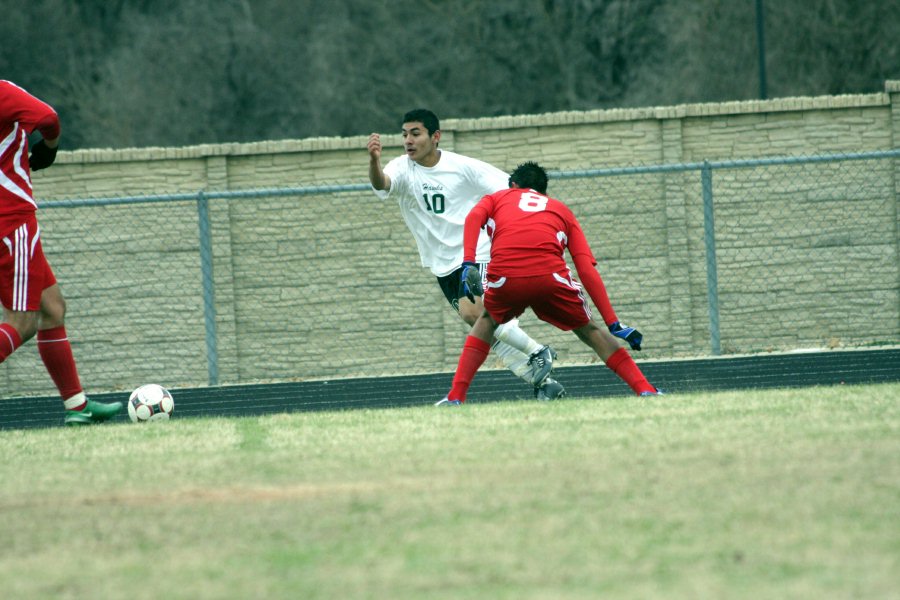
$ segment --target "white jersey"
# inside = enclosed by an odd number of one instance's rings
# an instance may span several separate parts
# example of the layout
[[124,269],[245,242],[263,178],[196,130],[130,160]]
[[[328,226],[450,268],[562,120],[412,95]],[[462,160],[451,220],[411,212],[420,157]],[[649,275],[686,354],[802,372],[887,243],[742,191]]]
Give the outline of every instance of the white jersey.
[[[440,277],[450,274],[461,265],[463,258],[463,231],[465,219],[471,209],[483,196],[507,188],[509,175],[482,161],[442,149],[437,165],[426,168],[404,155],[391,160],[383,170],[391,179],[390,190],[373,190],[381,199],[395,198],[400,206],[401,213],[416,241],[423,267],[429,268],[435,276]],[[476,261],[487,262],[490,257],[490,239],[482,230],[476,249]]]

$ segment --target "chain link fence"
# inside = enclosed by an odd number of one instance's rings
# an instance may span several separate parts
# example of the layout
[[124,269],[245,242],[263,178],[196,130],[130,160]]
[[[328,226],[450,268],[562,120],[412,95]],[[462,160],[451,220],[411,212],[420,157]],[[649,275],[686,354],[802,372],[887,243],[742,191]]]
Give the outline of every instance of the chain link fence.
[[[420,267],[415,246],[393,202],[380,202],[363,182],[324,186],[131,197],[85,198],[42,202],[39,213],[44,247],[68,302],[67,326],[85,386],[90,391],[117,391],[150,381],[180,387],[453,371],[467,329],[448,306],[430,273]],[[900,343],[900,239],[898,223],[898,150],[884,152],[631,167],[552,173],[549,194],[569,203],[583,225],[619,318],[645,333],[645,350],[636,358],[666,358],[744,354],[803,349],[889,346]],[[31,341],[0,366],[0,388],[4,397],[56,393]],[[580,341],[525,314],[521,324],[532,336],[559,349],[561,365],[588,364],[598,360]]]

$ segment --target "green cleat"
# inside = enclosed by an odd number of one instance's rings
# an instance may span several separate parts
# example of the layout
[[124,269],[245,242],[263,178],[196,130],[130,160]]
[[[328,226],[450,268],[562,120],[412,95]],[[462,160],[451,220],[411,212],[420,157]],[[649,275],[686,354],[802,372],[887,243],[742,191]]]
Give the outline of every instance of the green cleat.
[[65,425],[87,425],[104,422],[115,416],[122,410],[123,406],[121,402],[104,403],[90,400],[87,400],[86,404],[81,411],[67,410],[64,421]]

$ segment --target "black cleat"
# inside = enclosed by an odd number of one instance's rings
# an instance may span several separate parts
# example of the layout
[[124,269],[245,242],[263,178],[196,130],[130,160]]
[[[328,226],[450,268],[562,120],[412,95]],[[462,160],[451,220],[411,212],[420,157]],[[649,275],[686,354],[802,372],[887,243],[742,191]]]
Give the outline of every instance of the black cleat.
[[558,354],[549,346],[544,346],[530,356],[528,362],[532,369],[532,385],[536,387],[540,387],[553,370],[553,361]]
[[566,394],[565,388],[557,381],[549,377],[547,377],[541,386],[536,386],[534,389],[535,396],[538,400],[545,401],[558,399],[564,397]]

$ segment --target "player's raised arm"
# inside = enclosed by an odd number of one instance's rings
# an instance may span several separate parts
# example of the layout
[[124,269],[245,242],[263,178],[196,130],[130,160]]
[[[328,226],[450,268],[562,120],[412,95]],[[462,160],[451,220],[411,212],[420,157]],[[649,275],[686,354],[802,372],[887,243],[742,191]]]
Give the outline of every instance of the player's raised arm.
[[377,190],[389,190],[391,182],[389,176],[382,170],[381,161],[382,146],[379,133],[372,133],[369,137],[367,147],[369,154],[369,177],[371,185]]

